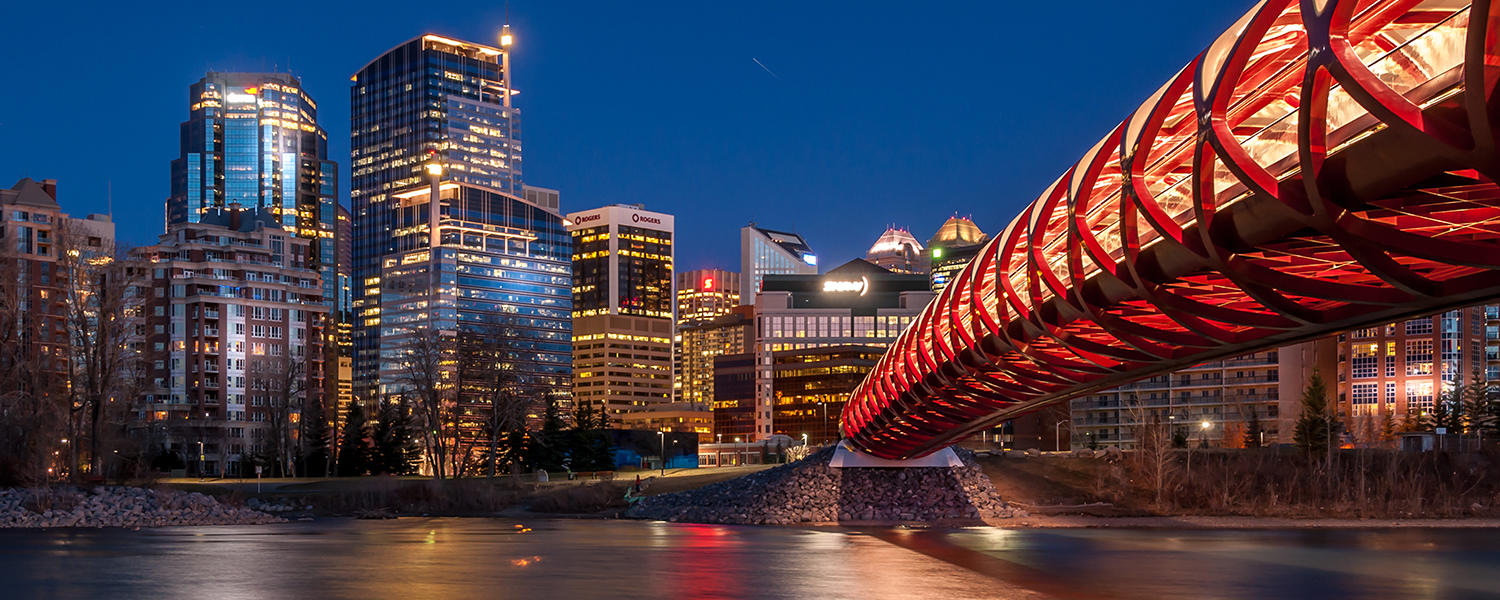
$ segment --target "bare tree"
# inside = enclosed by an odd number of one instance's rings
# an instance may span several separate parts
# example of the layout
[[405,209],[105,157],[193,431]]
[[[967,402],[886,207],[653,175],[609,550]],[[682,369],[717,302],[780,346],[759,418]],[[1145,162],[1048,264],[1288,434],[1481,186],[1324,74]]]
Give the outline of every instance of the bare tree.
[[1138,473],[1152,482],[1155,494],[1155,504],[1160,508],[1163,504],[1163,493],[1173,469],[1172,432],[1169,425],[1163,423],[1158,412],[1150,410],[1138,400],[1131,400],[1128,408],[1136,447],[1132,463]]
[[454,353],[454,337],[420,327],[402,346],[402,361],[396,379],[416,418],[427,461],[435,477],[440,479],[445,478],[452,472],[449,462],[456,453],[458,420],[454,381],[451,367]]
[[497,475],[502,453],[506,453],[513,474],[518,472],[520,459],[508,444],[506,450],[501,448],[502,437],[508,442],[525,431],[531,402],[515,372],[516,347],[514,331],[495,323],[461,334],[459,365],[461,408],[476,414],[468,414],[472,431],[486,447],[483,457],[490,479]]
[[27,263],[0,251],[0,485],[33,485],[46,480],[54,452],[60,452],[69,409],[64,380],[66,355],[38,351],[38,341],[48,339],[54,329],[50,312],[33,305],[38,299],[29,297]]
[[266,453],[275,459],[278,471],[287,476],[293,475],[294,444],[300,443],[303,410],[308,389],[305,361],[287,354],[268,356],[251,356],[247,371],[247,386],[251,392],[262,397],[265,403],[271,448]]
[[64,305],[65,322],[69,343],[68,377],[75,430],[70,447],[75,476],[80,474],[76,465],[84,444],[78,440],[86,434],[90,474],[102,471],[101,434],[106,407],[114,403],[127,403],[131,400],[122,394],[135,387],[139,355],[127,342],[139,321],[142,299],[137,291],[141,271],[134,262],[123,258],[129,254],[117,254],[113,245],[88,237],[85,232],[63,229],[58,240],[57,277],[67,277]]

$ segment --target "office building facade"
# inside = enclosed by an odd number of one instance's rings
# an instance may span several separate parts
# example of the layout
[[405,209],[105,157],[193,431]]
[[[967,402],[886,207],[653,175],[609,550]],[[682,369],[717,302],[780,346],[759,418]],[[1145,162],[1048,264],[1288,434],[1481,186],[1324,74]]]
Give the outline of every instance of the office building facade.
[[[522,183],[520,113],[513,105],[507,33],[500,48],[428,34],[404,42],[362,67],[353,77],[351,88],[351,211],[353,219],[352,303],[355,316],[354,345],[354,396],[371,399],[376,392],[382,343],[381,272],[387,259],[429,246],[430,224],[410,218],[410,211],[424,212],[430,183],[428,168],[441,168],[440,195],[476,200],[475,211],[468,211],[461,220],[476,224],[514,220],[511,215],[487,212],[525,203]],[[539,238],[550,238],[550,232],[539,231]]]
[[817,257],[805,239],[795,233],[761,228],[753,223],[741,229],[741,263],[740,276],[741,304],[754,304],[765,276],[774,274],[787,275],[793,274],[812,275],[818,272]]
[[[742,427],[746,412],[754,423],[747,442],[775,435],[775,353],[852,345],[885,348],[914,320],[934,297],[924,275],[893,273],[859,258],[821,275],[766,275],[755,306],[755,335],[753,351],[746,355],[728,355],[717,358],[716,368],[750,357],[754,370],[753,397],[715,392],[716,432],[719,424],[719,411],[725,411],[726,427]],[[844,398],[826,390],[820,396],[828,400],[826,408],[830,415],[842,410]],[[715,372],[716,382],[740,383],[722,378]]]
[[611,418],[670,402],[673,389],[672,362],[675,300],[673,292],[674,217],[630,205],[613,205],[567,215],[572,242],[574,356],[574,400],[603,408]]
[[[494,357],[505,372],[505,384],[527,400],[527,422],[537,424],[549,400],[567,411],[572,370],[572,295],[569,236],[560,216],[511,195],[471,185],[446,181],[426,189],[439,188],[438,236],[423,236],[426,245],[385,256],[375,292],[381,337],[375,398],[398,399],[410,391],[405,367],[416,337],[436,336],[447,342],[443,350],[461,354],[471,351]],[[471,448],[488,442],[483,425],[492,407],[480,389],[459,384],[457,390],[459,444]],[[432,225],[427,212],[429,194],[401,195],[409,203],[398,211],[397,228],[416,232]],[[493,381],[493,361],[467,360],[465,354],[448,366],[450,381]]]
[[1339,413],[1348,434],[1356,442],[1369,442],[1387,413],[1396,421],[1415,421],[1431,415],[1446,392],[1475,383],[1483,383],[1487,367],[1485,306],[1473,306],[1394,323],[1348,331],[1336,337],[1338,346],[1338,378],[1323,377],[1332,390],[1336,384]]

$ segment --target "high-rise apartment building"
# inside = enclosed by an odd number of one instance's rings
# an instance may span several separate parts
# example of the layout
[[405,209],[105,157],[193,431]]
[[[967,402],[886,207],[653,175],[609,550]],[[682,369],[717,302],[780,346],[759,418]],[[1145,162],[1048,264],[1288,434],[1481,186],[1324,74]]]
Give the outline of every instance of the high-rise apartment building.
[[333,408],[324,405],[324,328],[328,309],[322,299],[320,276],[311,257],[310,242],[281,228],[279,215],[265,209],[231,206],[202,212],[197,221],[173,224],[156,245],[135,251],[149,277],[144,309],[145,391],[137,411],[138,421],[172,451],[188,458],[189,468],[205,475],[243,475],[249,472],[250,461],[257,456],[272,458],[273,472],[287,473],[300,423]]
[[947,220],[929,240],[927,250],[931,263],[929,277],[931,290],[935,293],[940,292],[953,276],[957,275],[978,253],[989,239],[988,235],[981,231],[973,221],[967,218],[955,216]]
[[[96,256],[111,256],[114,250],[115,226],[107,215],[90,215],[83,219],[68,217],[57,201],[57,181],[48,179],[40,182],[24,177],[9,189],[0,189],[0,280],[0,339],[18,342],[24,346],[18,353],[0,356],[0,372],[9,381],[0,381],[0,394],[15,392],[31,395],[48,395],[52,383],[60,393],[67,374],[71,342],[66,322],[71,272],[69,261]],[[32,367],[24,370],[36,375],[33,381],[17,376],[19,364],[4,362],[18,359]],[[70,251],[77,251],[79,256],[63,260]]]
[[327,159],[327,134],[317,121],[317,105],[295,76],[282,73],[236,73],[210,72],[189,88],[189,118],[180,125],[180,154],[171,164],[171,195],[166,204],[166,225],[199,222],[204,214],[231,206],[257,209],[274,218],[286,232],[313,241],[309,251],[323,283],[322,296],[330,305],[338,295],[336,236],[339,203],[337,163]]
[[[532,231],[550,245],[549,216],[536,225],[503,212],[515,197],[526,203],[521,177],[520,113],[512,103],[509,61],[510,33],[505,32],[499,48],[429,34],[416,37],[375,58],[355,73],[351,87],[351,201],[353,224],[352,304],[355,315],[354,348],[354,394],[363,401],[374,397],[382,349],[381,272],[386,260],[430,245],[431,230],[425,216],[430,184],[428,169],[441,169],[441,194],[445,197],[475,200],[452,218],[481,228],[495,221],[507,221],[500,226]],[[554,214],[557,209],[544,207],[535,215]],[[486,302],[481,296],[464,302]]]
[[1194,445],[1206,442],[1215,447],[1238,447],[1244,443],[1246,432],[1255,429],[1252,420],[1259,422],[1255,443],[1268,445],[1291,441],[1280,433],[1279,423],[1284,419],[1280,374],[1305,360],[1299,355],[1300,344],[1284,348],[1247,354],[1202,364],[1072,399],[1070,424],[1055,428],[1063,437],[1057,447],[1096,447],[1115,446],[1134,449],[1138,427],[1155,423],[1182,430]]
[[884,347],[857,345],[837,345],[772,353],[773,380],[772,433],[798,440],[805,439],[811,444],[822,444],[837,441],[842,437],[838,429],[839,415],[849,394],[874,367],[884,353]]
[[796,274],[809,275],[818,273],[817,257],[806,241],[799,234],[760,228],[753,223],[741,229],[741,263],[740,278],[741,304],[754,304],[764,277],[770,274]]
[[648,211],[633,205],[613,205],[567,215],[568,229],[572,237],[574,364],[574,401],[603,407],[611,416],[638,411],[670,401],[672,393],[672,358],[674,326],[673,266],[674,262],[674,221],[671,215]]
[[922,245],[906,230],[890,226],[867,251],[865,260],[895,273],[924,274],[929,272],[932,265]]

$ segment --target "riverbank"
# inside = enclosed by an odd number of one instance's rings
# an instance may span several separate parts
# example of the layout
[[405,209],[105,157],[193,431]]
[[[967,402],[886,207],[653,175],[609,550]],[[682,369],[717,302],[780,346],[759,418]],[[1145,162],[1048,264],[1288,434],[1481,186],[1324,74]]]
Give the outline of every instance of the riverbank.
[[170,490],[107,486],[86,489],[61,486],[48,488],[19,489],[15,488],[0,489],[0,528],[41,528],[74,527],[88,528],[121,527],[127,528],[214,525],[252,525],[283,522],[282,518],[250,508],[221,502],[208,495]]

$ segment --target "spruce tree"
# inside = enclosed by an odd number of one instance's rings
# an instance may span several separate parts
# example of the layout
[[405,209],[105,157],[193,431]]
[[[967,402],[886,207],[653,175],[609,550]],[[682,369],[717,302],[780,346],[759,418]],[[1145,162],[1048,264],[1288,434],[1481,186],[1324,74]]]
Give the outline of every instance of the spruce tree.
[[331,461],[330,448],[330,442],[331,432],[328,419],[330,412],[323,403],[317,403],[303,418],[308,420],[305,431],[307,437],[301,458],[303,465],[301,470],[304,475],[309,476],[319,477],[328,475],[327,471]]
[[394,403],[384,403],[379,410],[377,422],[371,431],[374,458],[371,462],[370,471],[377,474],[404,475],[415,472],[421,451],[413,434],[410,416],[404,408]]
[[338,476],[356,476],[368,474],[370,470],[370,455],[368,443],[368,421],[360,402],[351,402],[341,436],[338,455]]
[[1337,420],[1331,413],[1328,401],[1328,390],[1320,374],[1315,371],[1310,378],[1301,400],[1302,413],[1295,424],[1294,441],[1299,450],[1308,456],[1318,456],[1328,451],[1332,433],[1338,428]]
[[1261,436],[1263,428],[1258,416],[1258,411],[1253,407],[1251,407],[1243,439],[1243,446],[1246,448],[1257,448],[1261,446]]

